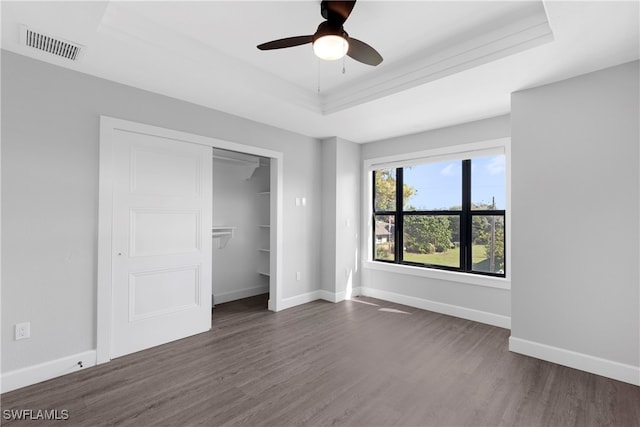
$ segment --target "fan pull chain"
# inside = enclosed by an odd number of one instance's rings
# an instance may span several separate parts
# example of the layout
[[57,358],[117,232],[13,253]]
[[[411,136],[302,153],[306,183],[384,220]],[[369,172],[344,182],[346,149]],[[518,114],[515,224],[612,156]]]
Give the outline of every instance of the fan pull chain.
[[343,45],[342,68],[342,72],[343,76],[346,72],[346,69],[345,65],[346,61],[346,57],[348,52],[348,45],[346,41],[346,39]]
[[317,71],[317,92],[320,93],[320,64],[320,59],[317,59],[317,66],[318,64]]

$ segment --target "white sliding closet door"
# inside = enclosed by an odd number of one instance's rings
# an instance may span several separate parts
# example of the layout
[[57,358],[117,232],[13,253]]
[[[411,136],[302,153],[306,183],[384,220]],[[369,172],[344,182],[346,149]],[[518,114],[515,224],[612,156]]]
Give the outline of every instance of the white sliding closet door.
[[114,129],[113,159],[114,169],[112,249],[112,310],[111,357],[117,357],[209,330],[211,326],[211,232],[212,180],[211,147],[146,134]]

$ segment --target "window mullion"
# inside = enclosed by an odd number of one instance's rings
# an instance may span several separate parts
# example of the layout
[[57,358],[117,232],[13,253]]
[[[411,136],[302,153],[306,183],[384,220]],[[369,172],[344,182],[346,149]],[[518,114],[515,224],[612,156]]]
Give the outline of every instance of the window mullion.
[[371,205],[373,214],[372,217],[372,228],[373,244],[371,248],[371,255],[373,260],[377,259],[376,258],[376,177],[377,171],[373,171],[372,175],[371,173],[372,179],[371,185],[372,190],[371,199]]
[[396,263],[401,263],[403,254],[403,219],[404,221],[403,212],[404,207],[403,204],[403,189],[404,185],[403,180],[403,168],[396,168],[396,198],[395,233],[396,231],[395,240],[395,257]]
[[472,260],[472,249],[471,245],[472,237],[471,199],[471,160],[462,160],[462,201],[461,224],[461,241],[460,262],[461,270],[467,272],[471,272]]

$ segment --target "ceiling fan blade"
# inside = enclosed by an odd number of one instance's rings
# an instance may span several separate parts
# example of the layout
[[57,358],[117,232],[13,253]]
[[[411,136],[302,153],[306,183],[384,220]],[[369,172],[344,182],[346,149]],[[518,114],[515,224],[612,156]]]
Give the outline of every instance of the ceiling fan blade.
[[297,46],[313,42],[312,41],[313,37],[312,35],[307,35],[303,36],[299,36],[286,38],[275,40],[258,45],[257,48],[261,50],[268,50],[285,48]]
[[371,46],[355,38],[349,37],[349,47],[347,55],[353,59],[368,65],[376,66],[382,62],[383,60],[382,56]]
[[324,18],[330,22],[333,26],[340,27],[342,26],[349,16],[355,5],[356,1],[333,1],[323,0],[321,3],[321,13]]

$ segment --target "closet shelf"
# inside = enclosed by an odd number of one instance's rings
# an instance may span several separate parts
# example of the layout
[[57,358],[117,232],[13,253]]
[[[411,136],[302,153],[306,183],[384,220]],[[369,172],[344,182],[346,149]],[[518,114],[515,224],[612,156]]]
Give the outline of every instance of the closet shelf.
[[229,240],[234,236],[236,227],[222,226],[212,226],[212,238],[219,238],[218,244],[218,248],[222,249],[226,246]]
[[256,170],[260,165],[260,161],[259,157],[243,153],[220,149],[213,148],[213,159],[231,162],[237,164],[244,169],[247,181],[252,177]]

